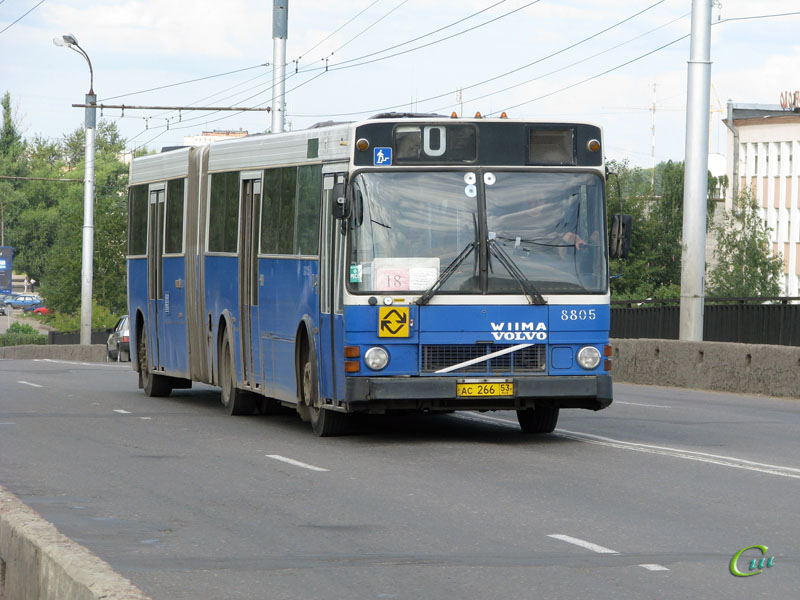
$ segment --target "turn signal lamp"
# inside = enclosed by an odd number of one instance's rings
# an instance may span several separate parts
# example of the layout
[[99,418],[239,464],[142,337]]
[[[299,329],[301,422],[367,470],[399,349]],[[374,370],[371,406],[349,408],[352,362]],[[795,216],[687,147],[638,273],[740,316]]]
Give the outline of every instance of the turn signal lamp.
[[587,149],[591,152],[596,152],[600,150],[600,142],[596,139],[591,139],[587,144]]
[[345,372],[350,373],[355,373],[360,371],[360,363],[357,361],[345,361],[344,365],[345,367]]
[[344,354],[345,358],[360,358],[360,346],[344,346]]
[[479,119],[483,117],[479,111],[475,113],[475,117],[473,118]]
[[453,111],[450,116],[452,118],[457,118],[458,116],[456,112],[454,111]]
[[356,142],[356,146],[359,151],[366,151],[369,147],[370,145],[368,140],[364,138],[361,138]]

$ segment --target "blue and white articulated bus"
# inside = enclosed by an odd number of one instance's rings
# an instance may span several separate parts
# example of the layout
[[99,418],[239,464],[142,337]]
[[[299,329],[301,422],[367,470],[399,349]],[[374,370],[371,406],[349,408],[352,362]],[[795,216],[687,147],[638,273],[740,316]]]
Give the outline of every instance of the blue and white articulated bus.
[[230,414],[243,415],[281,405],[294,408],[322,436],[343,434],[352,413],[384,413],[398,411],[515,410],[524,433],[553,432],[561,408],[603,409],[612,403],[609,336],[609,259],[625,254],[630,230],[627,218],[615,215],[610,252],[607,232],[603,146],[600,127],[582,123],[534,122],[506,119],[465,119],[391,113],[354,123],[325,124],[301,131],[251,136],[195,148],[184,148],[135,159],[131,167],[129,201],[128,284],[133,364],[146,395],[163,396],[198,381],[222,387],[221,402]]

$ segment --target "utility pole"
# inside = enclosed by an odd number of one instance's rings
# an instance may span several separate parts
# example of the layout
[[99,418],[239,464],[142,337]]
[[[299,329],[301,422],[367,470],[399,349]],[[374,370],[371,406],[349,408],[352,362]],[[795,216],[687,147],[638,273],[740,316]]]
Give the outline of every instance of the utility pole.
[[284,131],[285,96],[285,74],[286,52],[286,41],[288,37],[288,0],[273,0],[273,87],[272,110],[272,133],[280,133]]
[[656,83],[653,83],[653,99],[651,111],[652,113],[651,138],[651,192],[652,196],[655,196],[655,145],[656,141],[655,137],[656,133]]
[[710,40],[712,0],[693,0],[690,54],[688,73],[686,138],[684,190],[680,317],[680,341],[702,341],[703,333],[705,255],[707,199],[708,187],[708,110],[710,99]]
[[85,96],[85,160],[84,183],[84,221],[82,237],[81,300],[80,337],[80,345],[91,345],[92,319],[93,278],[94,206],[94,188],[96,109],[96,96],[93,89],[93,68],[89,56],[79,45],[74,35],[67,34],[54,38],[54,44],[61,47],[66,47],[80,54],[87,61],[90,72],[90,86],[89,91]]

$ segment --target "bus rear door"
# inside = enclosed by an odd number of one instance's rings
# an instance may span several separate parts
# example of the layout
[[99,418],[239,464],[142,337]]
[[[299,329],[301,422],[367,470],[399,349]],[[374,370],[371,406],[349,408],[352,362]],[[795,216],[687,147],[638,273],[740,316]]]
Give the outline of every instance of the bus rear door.
[[149,186],[147,270],[148,274],[148,311],[146,327],[147,331],[147,338],[148,358],[152,363],[149,367],[153,371],[161,370],[160,349],[160,343],[164,334],[161,316],[163,309],[163,277],[162,268],[165,192],[165,183],[160,183]]
[[261,205],[261,171],[241,174],[241,199],[239,274],[240,287],[239,294],[240,333],[243,379],[248,385],[262,387],[264,383],[262,369],[260,332],[259,323],[259,287],[264,284],[264,275],[258,273],[259,220]]

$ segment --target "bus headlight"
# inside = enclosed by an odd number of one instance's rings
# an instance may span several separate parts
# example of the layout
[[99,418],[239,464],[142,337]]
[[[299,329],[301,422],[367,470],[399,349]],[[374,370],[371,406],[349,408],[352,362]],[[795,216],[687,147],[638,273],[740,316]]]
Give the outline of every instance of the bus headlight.
[[593,346],[584,346],[577,352],[577,362],[583,369],[588,370],[594,369],[599,365],[601,358],[601,354],[599,350]]
[[385,368],[389,361],[389,356],[386,350],[380,347],[373,347],[368,349],[364,355],[364,362],[369,369],[376,371]]

